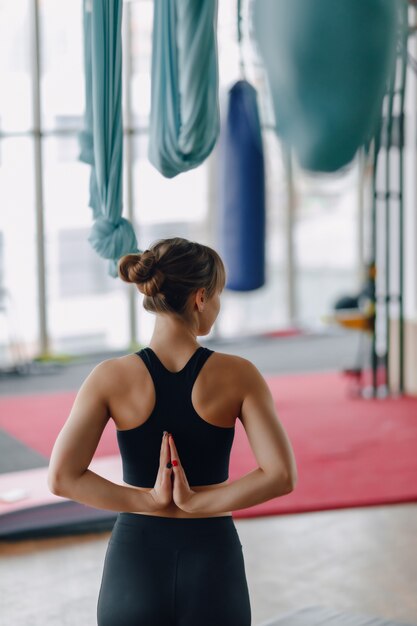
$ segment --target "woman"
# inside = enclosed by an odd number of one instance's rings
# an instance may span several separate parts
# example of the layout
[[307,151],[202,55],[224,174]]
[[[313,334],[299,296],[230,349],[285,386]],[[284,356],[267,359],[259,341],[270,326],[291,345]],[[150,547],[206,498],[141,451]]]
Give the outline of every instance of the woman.
[[[252,506],[292,491],[297,480],[296,464],[289,440],[277,416],[268,386],[256,367],[247,359],[210,350],[197,343],[197,337],[209,334],[219,312],[221,293],[225,284],[225,268],[219,255],[210,247],[177,237],[158,241],[142,253],[126,255],[119,260],[119,275],[124,281],[135,283],[144,296],[144,308],[157,316],[150,345],[136,353],[103,361],[94,368],[79,390],[69,417],[56,441],[49,465],[48,481],[51,492],[94,507],[118,511],[106,554],[97,608],[98,626],[250,626],[251,609],[241,543],[232,518],[232,511]],[[123,464],[123,485],[106,480],[88,468],[108,419],[113,418]],[[242,421],[259,467],[233,482],[228,481],[228,465],[236,417]]]

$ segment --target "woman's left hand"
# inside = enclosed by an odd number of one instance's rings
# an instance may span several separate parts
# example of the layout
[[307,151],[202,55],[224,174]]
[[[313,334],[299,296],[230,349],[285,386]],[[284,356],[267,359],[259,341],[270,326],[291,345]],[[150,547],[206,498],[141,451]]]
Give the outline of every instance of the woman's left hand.
[[191,503],[197,492],[193,491],[190,487],[184,470],[181,463],[172,435],[169,435],[169,440],[171,463],[176,460],[177,464],[173,464],[174,479],[173,486],[173,500],[178,507],[187,512],[191,512]]

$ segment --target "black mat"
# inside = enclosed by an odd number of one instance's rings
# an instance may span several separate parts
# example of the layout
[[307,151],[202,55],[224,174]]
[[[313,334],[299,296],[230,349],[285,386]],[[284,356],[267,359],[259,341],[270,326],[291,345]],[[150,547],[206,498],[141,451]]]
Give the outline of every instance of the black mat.
[[264,623],[259,626],[319,626],[323,625],[328,626],[417,626],[415,624],[387,620],[380,617],[368,615],[361,613],[356,613],[340,611],[326,607],[320,606],[309,606],[277,617],[276,619]]
[[94,508],[71,500],[28,508],[0,515],[0,540],[9,540],[13,541],[25,539],[78,534],[92,532],[110,531],[115,523],[117,512]]

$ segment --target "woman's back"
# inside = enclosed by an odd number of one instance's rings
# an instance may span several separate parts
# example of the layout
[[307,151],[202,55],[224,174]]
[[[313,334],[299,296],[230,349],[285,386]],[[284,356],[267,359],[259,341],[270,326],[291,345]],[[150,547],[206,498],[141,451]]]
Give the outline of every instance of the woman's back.
[[[115,392],[109,394],[110,413],[116,425],[118,442],[123,462],[123,476],[125,483],[147,490],[154,485],[158,466],[158,454],[162,432],[166,430],[172,433],[191,487],[196,489],[228,482],[228,470],[230,450],[233,441],[235,421],[239,417],[243,394],[241,387],[243,358],[216,352],[200,345],[191,355],[173,359],[168,366],[169,353],[167,349],[163,356],[148,346],[137,353],[112,360],[112,367],[108,369],[111,388]],[[192,516],[179,509],[174,502],[172,507],[162,513],[167,516]]]
[[[214,425],[221,427],[233,427],[238,416],[242,400],[241,377],[239,370],[239,365],[244,359],[238,356],[221,353],[216,351],[212,353],[197,376],[192,392],[192,402],[195,409],[201,418]],[[111,415],[118,429],[130,429],[144,423],[150,415],[155,404],[155,392],[152,378],[144,362],[135,353],[111,360],[115,363],[113,372],[117,384],[109,380],[115,393],[109,400]],[[158,357],[162,364],[168,365],[166,358],[158,352]],[[184,364],[190,357],[184,356],[182,360]],[[165,357],[170,353],[167,349]],[[109,369],[109,379],[111,374]]]

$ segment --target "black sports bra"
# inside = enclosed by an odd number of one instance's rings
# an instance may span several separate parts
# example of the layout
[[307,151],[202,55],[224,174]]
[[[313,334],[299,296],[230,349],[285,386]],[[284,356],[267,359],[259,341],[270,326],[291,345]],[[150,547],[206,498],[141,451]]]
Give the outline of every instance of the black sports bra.
[[179,372],[171,372],[162,363],[149,346],[136,353],[144,362],[151,375],[155,389],[156,402],[151,414],[144,423],[131,429],[117,430],[117,439],[122,459],[124,482],[140,487],[154,487],[159,465],[159,457],[163,430],[173,433],[174,440],[190,486],[214,484],[227,480],[231,447],[234,437],[235,427],[222,427],[211,424],[201,418],[195,410],[191,401],[191,395],[194,383],[202,367],[213,351],[200,345],[184,367]]

